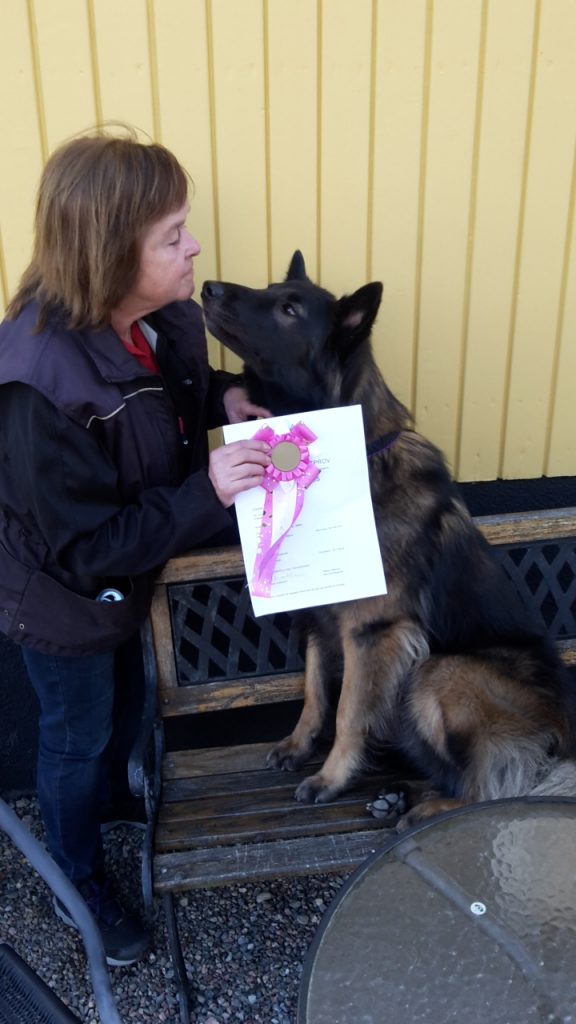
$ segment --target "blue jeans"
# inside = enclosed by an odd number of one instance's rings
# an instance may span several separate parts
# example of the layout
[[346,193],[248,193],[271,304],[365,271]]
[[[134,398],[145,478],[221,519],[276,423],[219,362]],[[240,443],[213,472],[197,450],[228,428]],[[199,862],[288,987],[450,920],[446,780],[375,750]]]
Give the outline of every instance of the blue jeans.
[[37,781],[38,795],[49,851],[69,879],[76,882],[103,870],[103,852],[100,830],[100,817],[111,791],[110,769],[115,760],[124,766],[119,778],[124,792],[128,792],[126,765],[130,746],[136,734],[142,693],[142,661],[138,638],[114,652],[84,656],[52,656],[22,647],[23,657],[31,683],[40,701],[39,744]]

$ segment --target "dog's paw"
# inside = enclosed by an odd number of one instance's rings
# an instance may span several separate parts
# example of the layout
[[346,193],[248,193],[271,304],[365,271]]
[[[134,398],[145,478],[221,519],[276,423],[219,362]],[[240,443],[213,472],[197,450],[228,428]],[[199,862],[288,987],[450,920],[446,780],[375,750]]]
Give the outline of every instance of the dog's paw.
[[268,754],[266,760],[267,767],[288,771],[296,771],[305,763],[309,755],[308,748],[304,751],[298,748],[290,735],[271,749]]
[[303,780],[297,788],[295,792],[295,799],[303,803],[323,803],[328,802],[335,798],[340,792],[340,787],[330,786],[326,781],[320,772]]
[[367,810],[376,818],[382,821],[384,825],[396,826],[406,813],[407,809],[407,795],[405,791],[401,790],[395,792],[381,791],[374,800],[367,804]]
[[426,822],[438,816],[457,809],[465,805],[464,801],[451,798],[443,798],[434,793],[430,793],[423,799],[412,807],[407,813],[402,821],[403,828],[408,828],[415,825]]

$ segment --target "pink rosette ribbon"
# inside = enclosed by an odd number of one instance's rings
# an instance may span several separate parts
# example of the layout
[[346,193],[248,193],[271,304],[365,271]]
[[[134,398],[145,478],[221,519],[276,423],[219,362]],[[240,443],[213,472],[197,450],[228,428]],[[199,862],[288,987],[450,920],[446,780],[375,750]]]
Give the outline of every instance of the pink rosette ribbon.
[[309,445],[318,438],[304,423],[298,423],[287,433],[279,435],[269,426],[263,427],[254,435],[255,439],[267,441],[270,446],[271,464],[267,467],[261,485],[266,491],[258,544],[251,585],[253,596],[270,597],[272,582],[276,561],[282,542],[300,515],[304,502],[305,491],[319,476],[320,471],[310,460]]

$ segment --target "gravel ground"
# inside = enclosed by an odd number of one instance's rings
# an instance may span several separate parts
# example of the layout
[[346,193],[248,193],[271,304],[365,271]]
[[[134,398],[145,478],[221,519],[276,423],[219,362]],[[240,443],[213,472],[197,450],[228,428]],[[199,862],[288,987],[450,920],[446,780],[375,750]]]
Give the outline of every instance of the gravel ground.
[[[295,1024],[299,986],[306,953],[323,915],[346,876],[315,876],[306,878],[234,886],[183,893],[178,902],[179,925],[187,967],[195,992],[193,1024]],[[7,941],[85,1024],[99,1024],[81,938],[54,918],[48,888],[4,834],[0,833],[0,941]],[[130,967],[111,969],[111,979],[119,1013],[126,1024],[179,1024],[176,991],[161,907],[156,912],[152,950],[143,961]],[[140,909],[139,864],[142,833],[135,829],[120,827],[104,836],[109,867],[126,908]],[[38,839],[43,837],[36,799],[19,798],[10,804]]]

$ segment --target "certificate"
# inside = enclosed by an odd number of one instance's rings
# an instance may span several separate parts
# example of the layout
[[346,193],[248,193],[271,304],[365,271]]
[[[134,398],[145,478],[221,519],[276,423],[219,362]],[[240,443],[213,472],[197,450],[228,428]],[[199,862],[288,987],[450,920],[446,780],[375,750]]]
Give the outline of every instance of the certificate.
[[353,600],[386,594],[386,584],[371,500],[361,406],[356,405],[224,426],[225,443],[253,437],[261,437],[270,443],[272,462],[266,473],[263,484],[239,494],[235,501],[244,561],[255,616]]

